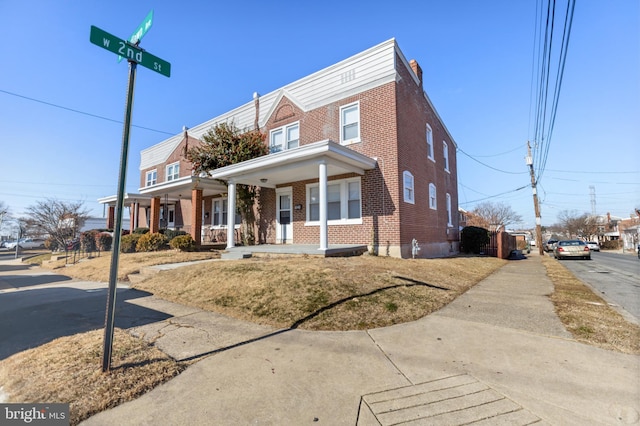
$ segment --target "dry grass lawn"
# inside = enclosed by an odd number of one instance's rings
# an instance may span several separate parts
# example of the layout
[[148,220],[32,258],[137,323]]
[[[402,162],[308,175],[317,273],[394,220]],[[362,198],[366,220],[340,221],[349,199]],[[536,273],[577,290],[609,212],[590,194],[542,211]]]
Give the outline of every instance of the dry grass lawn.
[[101,372],[103,335],[103,331],[99,330],[60,338],[39,347],[16,354],[0,362],[0,382],[3,387],[3,391],[9,395],[9,402],[29,403],[33,402],[70,403],[70,423],[74,425],[94,414],[134,399],[180,373],[187,365],[177,363],[159,350],[117,328],[114,335],[112,366],[111,372],[105,374]]
[[150,292],[164,299],[256,323],[278,327],[298,327],[311,330],[354,330],[375,328],[415,320],[439,309],[502,266],[507,261],[485,257],[464,257],[444,259],[418,259],[414,260],[367,256],[344,258],[301,257],[290,258],[254,258],[230,262],[211,262],[163,272],[135,285],[138,289]]
[[547,274],[552,281],[555,289],[551,297],[558,315],[566,328],[576,340],[606,349],[632,354],[640,354],[640,326],[630,323],[587,286],[573,275],[568,269],[557,261],[548,256],[543,256],[542,261],[547,270]]
[[[119,258],[118,277],[118,281],[128,281],[128,275],[139,272],[142,267],[170,263],[176,263],[208,259],[215,259],[220,257],[219,251],[184,252],[173,250],[164,250],[166,251],[134,253],[121,253]],[[109,282],[109,275],[111,259],[111,253],[109,252],[96,257],[85,259],[75,264],[69,264],[65,266],[65,260],[63,259],[51,262],[41,262],[43,267],[57,270],[56,272],[82,280],[104,282]],[[39,258],[34,258],[29,262],[38,264]]]

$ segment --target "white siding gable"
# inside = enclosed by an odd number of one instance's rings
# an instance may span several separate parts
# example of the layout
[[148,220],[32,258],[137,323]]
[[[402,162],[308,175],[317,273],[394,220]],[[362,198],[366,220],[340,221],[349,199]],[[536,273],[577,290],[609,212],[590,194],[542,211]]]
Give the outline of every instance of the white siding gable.
[[[387,83],[396,80],[395,53],[399,53],[404,62],[406,62],[393,38],[335,64],[260,97],[260,105],[259,126],[263,126],[268,120],[283,94],[305,112]],[[211,127],[223,122],[233,122],[239,129],[253,129],[255,120],[255,111],[253,99],[242,106],[189,129],[189,136],[200,139]],[[140,170],[165,162],[183,139],[183,132],[141,152]]]

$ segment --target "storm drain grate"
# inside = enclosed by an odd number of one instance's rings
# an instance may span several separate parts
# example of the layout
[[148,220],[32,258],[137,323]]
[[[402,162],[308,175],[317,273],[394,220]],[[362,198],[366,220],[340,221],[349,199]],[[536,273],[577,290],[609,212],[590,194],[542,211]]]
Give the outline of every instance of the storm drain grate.
[[497,425],[503,424],[519,425],[542,424],[540,418],[493,389],[469,375],[464,374],[400,388],[364,395],[361,400],[357,426],[377,425],[381,426],[402,425]]

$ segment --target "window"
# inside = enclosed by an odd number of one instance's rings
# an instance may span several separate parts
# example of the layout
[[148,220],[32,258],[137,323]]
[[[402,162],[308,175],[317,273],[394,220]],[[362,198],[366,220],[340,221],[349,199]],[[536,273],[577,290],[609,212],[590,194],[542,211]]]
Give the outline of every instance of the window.
[[285,149],[291,149],[299,147],[299,122],[291,125],[285,126],[271,131],[270,136],[270,152],[273,153],[279,152]]
[[[327,220],[336,223],[361,223],[361,199],[360,178],[350,179],[330,182],[327,186]],[[319,188],[318,184],[307,185],[307,222],[317,222],[320,218],[320,211]]]
[[433,183],[432,183],[430,183],[429,186],[429,208],[435,210],[437,209],[436,187]]
[[452,220],[451,201],[451,197],[449,193],[447,193],[446,195],[446,199],[447,219],[447,226],[449,227],[453,227]]
[[359,103],[355,103],[340,108],[341,119],[341,144],[347,144],[360,142],[360,122]]
[[408,203],[415,204],[414,185],[414,178],[412,174],[408,171],[404,171],[403,174],[404,201]]
[[433,133],[431,128],[429,124],[427,124],[426,127],[426,136],[427,150],[428,158],[434,161],[435,161],[434,155],[433,140]]
[[[225,197],[225,199],[217,199],[213,200],[213,204],[212,225],[215,227],[226,227],[228,220],[228,201]],[[235,221],[235,225],[241,225],[241,214],[236,213]]]
[[148,187],[156,184],[157,182],[157,170],[154,170],[146,172],[146,182],[145,186]]
[[178,179],[179,175],[179,163],[174,163],[172,164],[167,166],[166,171],[166,177],[167,175],[166,181],[170,181]]
[[448,145],[444,140],[443,143],[443,148],[444,166],[444,170],[447,172],[449,172],[449,158]]

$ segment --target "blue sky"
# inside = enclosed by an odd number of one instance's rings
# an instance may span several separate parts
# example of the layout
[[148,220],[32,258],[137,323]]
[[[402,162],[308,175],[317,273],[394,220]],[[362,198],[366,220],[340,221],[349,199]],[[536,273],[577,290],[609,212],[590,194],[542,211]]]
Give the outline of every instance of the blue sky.
[[[531,97],[537,0],[445,0],[378,2],[220,1],[66,1],[0,0],[0,165],[0,198],[18,217],[26,207],[48,197],[83,202],[95,217],[103,214],[98,198],[116,193],[127,80],[127,64],[113,54],[88,42],[91,24],[122,38],[128,38],[152,8],[154,12],[153,24],[140,46],[173,65],[170,79],[145,68],[138,67],[133,117],[129,159],[127,192],[138,191],[140,151],[178,133],[184,125],[192,127],[251,100],[253,92],[267,93],[395,36],[407,59],[417,59],[424,71],[424,87],[462,152],[458,152],[459,204],[470,211],[478,200],[507,203],[523,217],[522,228],[535,226],[529,174],[525,161],[527,139],[532,138]],[[543,226],[555,223],[560,210],[591,211],[590,185],[595,187],[597,213],[627,217],[640,202],[640,3],[636,0],[584,0],[577,2],[558,110],[545,170],[539,186]],[[25,98],[30,98],[68,108],[62,109]],[[566,2],[559,0],[563,14]]]

